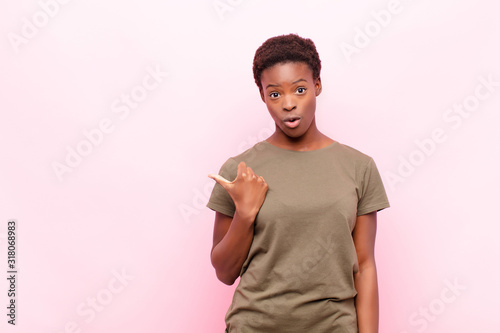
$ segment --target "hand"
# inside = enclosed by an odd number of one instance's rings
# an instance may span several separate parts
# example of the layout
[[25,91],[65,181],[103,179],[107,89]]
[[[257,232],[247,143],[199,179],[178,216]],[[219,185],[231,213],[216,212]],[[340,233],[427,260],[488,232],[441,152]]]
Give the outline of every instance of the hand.
[[250,167],[245,166],[247,165],[243,161],[238,164],[236,179],[231,182],[219,175],[213,174],[209,174],[208,176],[213,179],[225,189],[232,198],[236,208],[236,210],[240,216],[248,217],[252,218],[252,222],[263,204],[268,188],[267,184],[262,176],[257,176]]

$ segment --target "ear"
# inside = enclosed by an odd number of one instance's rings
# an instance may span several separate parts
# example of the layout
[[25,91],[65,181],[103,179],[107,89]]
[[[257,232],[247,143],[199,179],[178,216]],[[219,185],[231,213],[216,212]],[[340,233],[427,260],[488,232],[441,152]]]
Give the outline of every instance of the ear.
[[262,100],[265,104],[265,101],[266,103],[264,93],[262,89],[259,88],[259,92]]
[[320,94],[322,90],[322,86],[320,77],[318,77],[315,81],[315,90],[316,96],[320,95]]

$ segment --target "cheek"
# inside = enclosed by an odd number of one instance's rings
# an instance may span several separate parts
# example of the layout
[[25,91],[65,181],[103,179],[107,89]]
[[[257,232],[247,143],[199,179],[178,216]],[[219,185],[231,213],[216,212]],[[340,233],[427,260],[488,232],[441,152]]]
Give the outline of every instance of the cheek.
[[304,104],[305,114],[310,118],[314,117],[316,106],[316,99],[314,98],[309,98],[311,99],[307,99]]
[[314,112],[316,107],[316,100],[315,96],[313,97],[311,97],[308,101],[308,109],[312,109],[310,111]]
[[267,107],[269,112],[273,119],[279,119],[278,113],[279,114],[278,108],[274,105],[270,104],[267,104]]

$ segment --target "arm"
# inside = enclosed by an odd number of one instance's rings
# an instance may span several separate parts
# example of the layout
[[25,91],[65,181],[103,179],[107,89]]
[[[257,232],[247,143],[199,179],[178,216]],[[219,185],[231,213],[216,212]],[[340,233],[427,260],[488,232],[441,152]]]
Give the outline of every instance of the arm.
[[236,179],[232,183],[219,176],[215,175],[209,175],[215,180],[229,193],[235,204],[235,213],[233,217],[228,216],[217,212],[214,225],[213,245],[211,253],[211,260],[217,276],[219,280],[228,285],[232,285],[237,278],[246,259],[253,239],[254,223],[257,214],[264,201],[268,186],[262,177],[257,176],[250,167],[246,167],[245,162],[240,162]]
[[253,219],[249,218],[243,218],[239,216],[238,212],[232,217],[216,212],[214,228],[213,243],[211,254],[211,258],[212,264],[216,271],[216,275],[220,281],[228,285],[232,285],[238,276],[247,257],[253,238],[253,232],[254,228]]
[[378,333],[379,314],[378,293],[377,274],[375,261],[374,250],[377,222],[377,212],[373,212],[368,214],[357,217],[355,228],[353,232],[353,237],[359,264],[359,271],[354,275],[356,289],[358,293],[356,297],[356,307],[358,319],[358,327],[360,333]]

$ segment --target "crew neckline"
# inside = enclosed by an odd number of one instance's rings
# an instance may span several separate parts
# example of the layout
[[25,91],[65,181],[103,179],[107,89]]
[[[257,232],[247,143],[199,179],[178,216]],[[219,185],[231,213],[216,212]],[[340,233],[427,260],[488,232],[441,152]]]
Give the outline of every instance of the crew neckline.
[[301,151],[283,148],[276,146],[265,140],[264,140],[261,142],[272,148],[277,150],[289,152],[294,153],[310,153],[319,152],[325,150],[326,150],[335,146],[339,143],[338,142],[334,140],[333,142],[328,145],[324,147],[312,150]]

